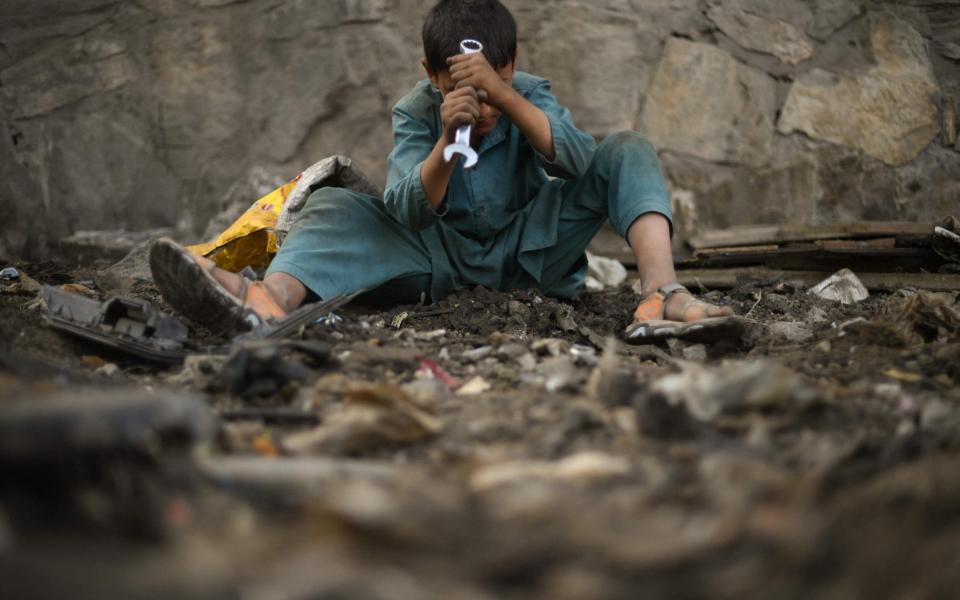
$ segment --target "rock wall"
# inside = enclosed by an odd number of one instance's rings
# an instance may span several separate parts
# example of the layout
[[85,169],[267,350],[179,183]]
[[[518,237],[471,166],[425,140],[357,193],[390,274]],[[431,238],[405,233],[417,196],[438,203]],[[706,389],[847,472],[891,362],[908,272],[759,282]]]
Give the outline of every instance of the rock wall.
[[[56,253],[59,240],[77,230],[177,228],[186,237],[195,236],[233,199],[254,197],[267,186],[292,177],[316,159],[336,153],[349,155],[382,184],[390,141],[390,107],[420,76],[419,24],[431,0],[5,0],[0,7],[0,256],[40,258]],[[892,3],[861,0],[507,0],[521,27],[520,67],[548,77],[581,126],[599,137],[628,127],[643,132],[658,146],[672,188],[680,232],[744,223],[817,222],[857,219],[929,219],[960,210],[960,155],[955,114],[960,93],[960,1],[910,0]]]

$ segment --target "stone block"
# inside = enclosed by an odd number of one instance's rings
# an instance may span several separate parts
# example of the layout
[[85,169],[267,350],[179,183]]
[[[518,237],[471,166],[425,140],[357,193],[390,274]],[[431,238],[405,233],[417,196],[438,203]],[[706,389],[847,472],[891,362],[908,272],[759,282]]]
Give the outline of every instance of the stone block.
[[877,12],[870,15],[870,43],[877,63],[864,71],[839,74],[816,69],[800,76],[790,90],[778,126],[780,133],[802,132],[814,138],[856,148],[892,166],[904,165],[912,161],[939,133],[939,111],[934,99],[938,89],[924,39],[909,24],[890,14]]
[[553,90],[560,101],[570,109],[578,125],[600,137],[634,127],[641,94],[650,78],[651,69],[647,61],[655,61],[656,56],[644,56],[642,44],[644,40],[638,35],[636,18],[628,12],[607,11],[579,3],[570,3],[562,10],[552,12],[538,28],[531,42],[529,59],[532,71],[551,80]]
[[[716,26],[739,45],[747,49],[776,56],[783,62],[794,65],[813,57],[814,47],[803,31],[803,26],[810,21],[811,15],[807,6],[798,0],[790,0],[773,3],[759,3],[755,0],[712,0],[706,14]],[[800,22],[799,26],[790,22],[791,17]]]
[[862,4],[859,0],[815,0],[813,8],[813,20],[808,26],[806,32],[813,38],[820,41],[825,41],[836,31],[864,12]]
[[773,121],[776,108],[776,83],[763,72],[738,62],[727,53],[713,46],[672,38],[666,44],[663,57],[651,86],[642,115],[640,128],[658,148],[684,153],[712,161],[731,162],[762,166],[767,162],[774,133]]

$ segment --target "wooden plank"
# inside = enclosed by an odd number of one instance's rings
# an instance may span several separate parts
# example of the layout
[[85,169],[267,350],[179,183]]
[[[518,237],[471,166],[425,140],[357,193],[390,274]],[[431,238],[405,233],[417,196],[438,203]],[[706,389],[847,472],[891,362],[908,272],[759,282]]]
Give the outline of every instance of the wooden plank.
[[922,270],[935,271],[945,262],[929,248],[872,247],[868,245],[863,247],[852,246],[847,248],[845,243],[837,243],[838,250],[819,247],[816,243],[797,243],[785,247],[753,246],[736,249],[710,249],[698,251],[693,259],[677,261],[678,268],[715,268],[753,266],[763,266],[776,269],[797,270],[836,270],[845,267],[858,271],[885,272],[892,270],[918,271]]
[[[830,271],[792,271],[771,269],[759,267],[732,269],[694,269],[677,271],[679,283],[696,290],[704,287],[708,289],[729,289],[741,284],[748,284],[752,282],[768,285],[782,282],[802,287],[813,287],[834,273]],[[932,291],[955,292],[960,291],[960,275],[917,273],[856,273],[864,285],[871,291],[892,292],[908,287]]]
[[711,248],[762,245],[775,243],[809,241],[825,239],[853,239],[860,238],[893,237],[900,235],[918,235],[931,234],[934,227],[933,223],[864,221],[845,224],[817,225],[757,225],[733,226],[725,229],[705,231],[689,239],[690,245],[697,250]]

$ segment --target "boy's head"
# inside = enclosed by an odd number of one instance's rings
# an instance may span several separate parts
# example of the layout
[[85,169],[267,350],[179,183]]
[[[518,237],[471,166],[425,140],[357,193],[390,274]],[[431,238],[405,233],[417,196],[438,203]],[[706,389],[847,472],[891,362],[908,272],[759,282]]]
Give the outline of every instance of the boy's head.
[[483,52],[490,65],[498,70],[515,62],[517,47],[517,29],[515,20],[509,10],[498,0],[440,0],[430,11],[423,25],[422,34],[426,68],[434,74],[449,70],[445,59],[460,53],[460,42],[464,39],[474,39],[483,43]]

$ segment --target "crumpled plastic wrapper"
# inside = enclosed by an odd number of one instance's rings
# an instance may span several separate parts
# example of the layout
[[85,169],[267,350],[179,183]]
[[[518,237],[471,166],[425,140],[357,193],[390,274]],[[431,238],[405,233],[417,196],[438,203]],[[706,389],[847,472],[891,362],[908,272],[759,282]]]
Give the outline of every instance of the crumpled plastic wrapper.
[[257,271],[265,269],[275,255],[285,235],[298,217],[310,194],[323,187],[340,187],[379,197],[383,192],[345,156],[334,155],[317,162],[294,179],[260,198],[230,226],[210,242],[189,247],[190,250],[214,260],[219,267],[237,273],[247,267]]

